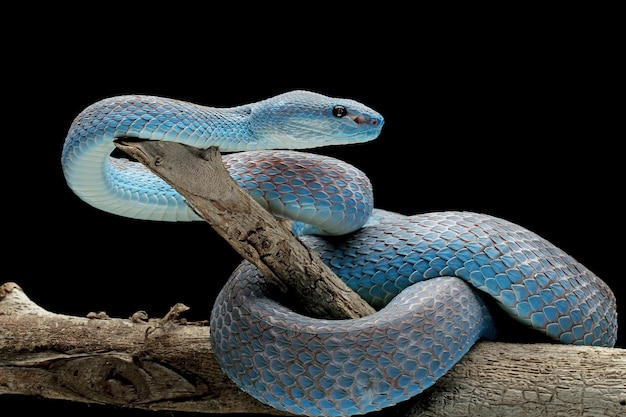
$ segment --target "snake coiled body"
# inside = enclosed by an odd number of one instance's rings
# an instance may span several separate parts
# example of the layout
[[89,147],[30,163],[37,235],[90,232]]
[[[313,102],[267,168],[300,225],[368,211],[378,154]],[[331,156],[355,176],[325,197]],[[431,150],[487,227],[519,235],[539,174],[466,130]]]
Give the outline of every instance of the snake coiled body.
[[[431,386],[461,358],[479,338],[495,338],[496,332],[492,315],[503,313],[561,343],[614,346],[617,332],[616,301],[608,286],[578,261],[536,234],[506,220],[483,214],[467,212],[441,212],[407,216],[375,209],[370,182],[362,171],[336,159],[293,150],[370,141],[380,134],[384,119],[377,112],[353,100],[333,98],[306,91],[295,91],[250,104],[228,108],[208,107],[164,98],[145,96],[121,96],[99,101],[77,116],[66,137],[61,160],[67,183],[81,199],[96,207],[126,217],[166,221],[201,220],[178,193],[138,163],[109,156],[118,137],[175,141],[199,147],[217,146],[226,153],[224,163],[235,180],[261,204],[277,215],[295,220],[294,231],[357,293],[379,310],[373,315],[356,320],[324,320],[306,317],[272,299],[257,269],[245,261],[237,268],[217,298],[211,316],[211,343],[222,369],[242,389],[268,405],[300,415],[348,415],[368,413],[403,401]],[[486,296],[495,301],[498,311],[487,306]]]

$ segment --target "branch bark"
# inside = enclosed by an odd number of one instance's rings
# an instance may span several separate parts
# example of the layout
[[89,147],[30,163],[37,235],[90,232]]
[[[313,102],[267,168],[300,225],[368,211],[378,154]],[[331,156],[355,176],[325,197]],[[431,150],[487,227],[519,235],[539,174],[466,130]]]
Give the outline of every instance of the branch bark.
[[[242,392],[222,373],[211,351],[209,328],[203,323],[187,323],[179,317],[187,308],[177,304],[165,318],[145,320],[138,313],[130,319],[109,318],[95,313],[86,318],[53,314],[31,302],[16,283],[6,283],[0,287],[0,394],[18,394],[144,409],[220,414],[225,413],[286,414],[264,406]],[[397,407],[399,415],[414,416],[509,415],[513,416],[592,415],[614,416],[626,413],[626,350],[541,344],[518,344],[481,342],[432,388],[417,398]],[[255,264],[276,287],[299,298],[301,304],[309,306],[313,315],[335,318],[358,317],[372,312],[371,308],[346,286],[279,221],[265,211],[237,186],[223,166],[219,153],[214,149],[203,151],[173,143],[149,142],[127,142],[118,145],[174,186],[215,230],[245,258]]]
[[214,147],[204,150],[172,142],[150,141],[119,141],[116,146],[142,163],[175,188],[212,227],[224,239],[243,257],[258,267],[267,281],[273,284],[290,299],[294,299],[312,315],[333,319],[361,317],[373,313],[374,309],[355,293],[324,264],[319,256],[308,248],[290,232],[287,223],[276,218],[258,204],[235,183],[222,163],[220,152]]
[[[178,304],[164,319],[110,318],[95,314],[90,318],[54,314],[33,303],[16,283],[4,283],[0,290],[0,394],[18,394],[96,404],[103,404],[147,410],[163,410],[210,414],[246,413],[276,415],[289,415],[263,405],[237,388],[221,371],[211,351],[209,328],[201,323],[187,323],[178,316],[186,308]],[[626,350],[592,347],[540,344],[533,345],[490,342],[478,342],[461,361],[432,388],[413,400],[398,406],[394,414],[410,417],[425,416],[521,416],[525,417],[562,415],[575,416],[617,416],[626,414]]]

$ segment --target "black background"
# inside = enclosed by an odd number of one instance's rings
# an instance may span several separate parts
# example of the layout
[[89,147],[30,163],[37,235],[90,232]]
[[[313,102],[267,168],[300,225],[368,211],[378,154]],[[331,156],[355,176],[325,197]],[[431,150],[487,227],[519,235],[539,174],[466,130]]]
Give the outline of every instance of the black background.
[[[617,131],[616,90],[618,55],[612,46],[612,28],[583,13],[572,20],[557,13],[545,20],[535,15],[514,21],[508,13],[499,21],[456,14],[452,19],[446,10],[417,16],[378,15],[374,9],[356,19],[346,4],[336,5],[353,25],[341,19],[304,22],[297,18],[267,21],[259,16],[243,24],[223,15],[192,18],[193,10],[165,10],[135,25],[128,16],[114,13],[101,20],[56,21],[49,25],[26,24],[17,34],[21,42],[8,45],[4,118],[3,208],[5,224],[4,281],[16,281],[34,302],[53,312],[83,316],[92,311],[105,311],[112,317],[127,317],[139,309],[160,317],[178,301],[192,308],[185,316],[192,320],[207,319],[216,293],[240,259],[205,223],[157,223],[131,220],[103,213],[83,203],[66,187],[59,161],[63,141],[73,118],[88,105],[107,96],[131,93],[161,95],[213,106],[229,106],[255,101],[296,88],[356,99],[383,113],[386,122],[380,138],[367,144],[315,150],[349,161],[370,175],[378,207],[409,214],[439,210],[467,210],[489,213],[523,225],[561,247],[605,280],[616,293],[620,315],[624,318],[624,292],[618,245],[622,240],[623,159]],[[67,415],[104,415],[112,409],[4,396],[0,404],[19,405],[24,410],[57,409]],[[116,410],[121,415],[143,416],[142,412]],[[623,329],[617,345],[626,346]],[[173,27],[166,23],[173,19],[183,24]]]

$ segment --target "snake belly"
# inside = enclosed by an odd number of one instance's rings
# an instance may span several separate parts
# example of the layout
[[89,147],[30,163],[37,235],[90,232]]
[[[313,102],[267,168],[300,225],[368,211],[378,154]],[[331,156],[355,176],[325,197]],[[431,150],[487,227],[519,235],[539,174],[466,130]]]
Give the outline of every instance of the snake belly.
[[[294,232],[328,264],[338,276],[379,311],[358,320],[328,320],[306,317],[274,300],[257,268],[244,261],[233,273],[215,301],[210,319],[212,348],[222,369],[239,387],[267,405],[296,414],[315,416],[357,415],[379,410],[413,397],[431,386],[457,362],[478,339],[496,337],[492,315],[503,313],[561,343],[614,346],[617,332],[616,301],[607,285],[579,262],[546,240],[519,225],[485,214],[466,212],[439,212],[410,216],[374,209],[372,187],[364,173],[340,160],[288,149],[366,142],[379,136],[384,119],[377,112],[353,100],[333,98],[305,91],[293,91],[255,103],[229,108],[215,108],[151,96],[127,96],[108,98],[87,108],[75,119],[66,138],[61,159],[67,183],[82,200],[105,211],[132,218],[166,221],[201,220],[178,193],[140,164],[110,156],[116,138],[130,138],[173,141],[204,148],[214,146],[233,154],[224,155],[224,163],[231,175],[259,203],[278,216],[294,220]],[[488,309],[484,297],[494,299],[501,312]]]

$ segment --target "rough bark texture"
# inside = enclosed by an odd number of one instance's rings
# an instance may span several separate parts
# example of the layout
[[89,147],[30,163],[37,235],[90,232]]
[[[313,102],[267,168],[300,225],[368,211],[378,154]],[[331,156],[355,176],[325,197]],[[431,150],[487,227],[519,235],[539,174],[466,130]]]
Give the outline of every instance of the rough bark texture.
[[[144,321],[139,318],[120,319],[94,314],[87,318],[53,314],[31,302],[15,283],[5,283],[0,291],[0,394],[19,394],[89,403],[106,404],[141,409],[180,411],[211,414],[243,413],[287,415],[261,404],[241,391],[221,371],[210,349],[208,325],[185,323],[179,316],[186,308],[177,304],[165,318]],[[430,390],[394,410],[394,415],[416,416],[617,416],[626,414],[626,349],[617,349],[541,344],[529,345],[480,341],[459,363]]]
[[[53,314],[31,302],[16,283],[5,283],[0,288],[0,394],[17,394],[90,403],[106,404],[142,409],[180,411],[211,414],[244,413],[286,415],[261,404],[238,389],[221,371],[211,351],[209,329],[205,323],[187,323],[179,317],[188,307],[176,304],[165,318],[147,320],[140,311],[129,319],[108,318],[103,314],[91,314],[85,318]],[[416,416],[613,416],[626,415],[626,350],[541,344],[521,344],[480,342],[435,386],[415,399],[395,408],[395,415]],[[223,166],[219,153],[213,149],[203,151],[173,143],[129,142],[120,146],[175,187],[211,225],[224,238],[246,259],[254,263],[279,288],[297,297],[315,315],[329,317],[356,317],[371,313],[371,308],[349,289],[281,223],[267,213],[236,185]]]
[[176,189],[213,228],[222,237],[243,257],[258,267],[268,281],[274,284],[290,298],[298,300],[297,304],[303,306],[311,315],[328,318],[357,318],[373,313],[374,309],[356,294],[323,263],[317,254],[307,249],[289,230],[284,221],[280,221],[264,209],[237,185],[223,165],[219,151],[215,148],[203,150],[172,142],[145,141],[141,142],[119,142],[118,147],[145,165]]

